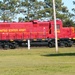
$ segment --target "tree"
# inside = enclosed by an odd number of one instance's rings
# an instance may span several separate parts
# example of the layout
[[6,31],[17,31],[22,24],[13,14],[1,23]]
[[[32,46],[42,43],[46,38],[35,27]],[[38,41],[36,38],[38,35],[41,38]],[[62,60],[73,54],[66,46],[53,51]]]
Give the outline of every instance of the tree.
[[66,19],[64,23],[63,22],[64,26],[69,27],[74,26],[75,24],[72,19]]
[[[75,7],[72,8],[73,14],[72,12],[73,21],[75,18]],[[75,1],[73,1],[73,5],[75,5]]]
[[[56,12],[57,18],[63,19],[62,18],[62,15],[67,16],[65,14],[68,12],[67,7],[63,6],[62,0],[56,0],[55,4],[56,2]],[[53,5],[52,0],[44,0],[45,4],[45,11],[47,16],[50,16],[50,19],[53,19]],[[60,14],[61,16],[59,16]]]
[[21,1],[21,5],[20,3],[21,6],[19,7],[19,10],[23,10],[21,11],[20,11],[23,15],[24,13],[25,19],[23,20],[27,21],[35,19],[37,19],[41,18],[40,11],[43,9],[41,9],[43,6],[43,2],[42,1],[34,0],[25,0]]
[[[72,8],[72,10],[75,14],[75,8]],[[75,1],[73,1],[73,5],[75,5]]]
[[[1,11],[0,16],[1,16],[0,19],[5,22],[6,21],[13,21],[13,19],[15,19],[17,15],[22,14],[23,16],[22,18],[21,15],[18,19],[18,21],[28,21],[36,19],[39,20],[45,19],[44,20],[46,19],[51,20],[53,19],[53,5],[52,0],[46,0],[42,1],[34,0],[2,0],[4,1],[0,1],[0,13]],[[72,18],[74,15],[75,14],[71,14],[67,8],[66,5],[65,7],[63,2],[62,4],[62,0],[55,0],[56,2],[56,13],[57,19],[61,19],[64,23],[65,26],[66,22],[72,22]],[[74,9],[73,10],[74,12]]]
[[16,8],[18,7],[20,0],[2,0],[4,1],[0,2],[0,7],[1,13],[2,11],[1,18],[0,19],[4,21],[4,22],[7,21],[12,21],[14,19],[15,15],[17,12]]
[[[56,15],[57,19],[61,19],[63,21],[64,25],[64,26],[68,26],[66,25],[67,21],[69,23],[70,21],[73,25],[73,22],[71,18],[72,18],[72,14],[71,14],[66,6],[65,7],[63,2],[62,4],[62,0],[56,0],[55,4],[56,2]],[[45,4],[45,8],[46,16],[47,18],[49,16],[50,19],[53,19],[53,9],[52,0],[44,0]]]

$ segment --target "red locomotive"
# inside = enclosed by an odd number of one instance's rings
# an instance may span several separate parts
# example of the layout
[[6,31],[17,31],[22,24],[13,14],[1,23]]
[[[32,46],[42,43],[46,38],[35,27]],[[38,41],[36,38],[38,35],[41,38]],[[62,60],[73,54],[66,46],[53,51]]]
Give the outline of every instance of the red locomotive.
[[[40,22],[42,21],[32,20],[34,21],[26,22],[13,22],[9,23],[9,22],[0,23],[0,47],[3,48],[15,48],[19,46],[26,46],[27,44],[27,40],[30,39],[31,41],[31,46],[34,45],[48,45],[50,47],[54,47],[55,45],[55,36],[54,31],[55,33],[54,26],[54,21],[46,21]],[[60,20],[55,21],[57,22],[57,26],[58,44],[60,46],[70,47],[74,44],[72,43],[75,43],[74,38],[75,40],[75,28],[73,27],[63,27],[62,21]]]

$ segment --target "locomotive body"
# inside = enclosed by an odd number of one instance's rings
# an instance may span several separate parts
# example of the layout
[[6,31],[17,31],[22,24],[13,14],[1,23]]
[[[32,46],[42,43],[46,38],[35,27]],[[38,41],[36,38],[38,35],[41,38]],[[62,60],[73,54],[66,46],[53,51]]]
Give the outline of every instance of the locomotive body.
[[[2,48],[6,48],[4,49],[9,48],[15,48],[19,46],[27,46],[27,40],[30,39],[31,41],[31,46],[36,45],[36,46],[39,45],[48,45],[50,47],[54,47],[55,45],[55,34],[54,25],[54,21],[46,21],[40,22],[42,21],[33,20],[35,21],[25,22],[13,22],[9,23],[9,22],[0,23],[0,47]],[[58,45],[60,46],[64,46],[69,47],[73,45],[74,42],[75,44],[74,38],[75,40],[75,28],[73,27],[63,27],[62,21],[60,20],[58,20],[56,21],[57,25],[57,29],[58,41]]]

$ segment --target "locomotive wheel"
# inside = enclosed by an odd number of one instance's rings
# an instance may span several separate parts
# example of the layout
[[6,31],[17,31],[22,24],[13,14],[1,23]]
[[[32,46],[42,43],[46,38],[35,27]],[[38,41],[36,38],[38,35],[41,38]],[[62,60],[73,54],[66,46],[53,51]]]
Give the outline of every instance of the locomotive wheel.
[[65,43],[65,47],[70,47],[73,46],[69,43]]
[[52,45],[50,42],[48,45],[51,49]]
[[55,43],[53,41],[52,46],[53,47],[55,47]]
[[68,47],[68,42],[66,42],[65,45],[65,47]]
[[10,44],[9,48],[12,49],[14,49],[13,44]]
[[18,48],[20,46],[16,43],[14,43],[14,48]]
[[66,42],[65,47],[68,47],[68,44]]
[[4,44],[3,47],[3,49],[7,50],[9,47],[9,45],[8,44]]
[[10,43],[10,44],[9,48],[12,49],[18,48],[18,44],[16,43]]
[[2,43],[0,41],[0,49],[2,49]]
[[72,43],[71,45],[69,42],[68,47],[72,47]]
[[60,47],[65,47],[64,43],[60,42],[62,43],[59,43]]
[[0,44],[0,49],[2,49],[2,46]]

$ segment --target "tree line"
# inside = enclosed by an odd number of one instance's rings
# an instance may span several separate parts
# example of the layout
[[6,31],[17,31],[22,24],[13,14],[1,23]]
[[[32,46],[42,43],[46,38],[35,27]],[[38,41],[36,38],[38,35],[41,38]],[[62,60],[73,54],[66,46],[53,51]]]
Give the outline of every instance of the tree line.
[[[34,0],[2,0],[4,1],[0,1],[0,20],[4,22],[6,22],[4,21],[10,22],[14,21],[17,17],[17,15],[21,15],[19,14],[23,15],[23,17],[19,16],[21,17],[18,17],[18,21],[21,22],[21,21],[25,21],[36,20],[34,19],[39,20],[53,20],[53,5],[52,0],[46,0],[42,1]],[[72,9],[72,10],[74,13],[69,12],[68,8],[66,6],[65,7],[63,2],[62,4],[62,0],[55,0],[56,2],[56,13],[57,19],[59,19],[63,21],[64,26],[74,26],[75,24],[74,20],[75,14],[75,8]],[[73,1],[74,6],[75,5],[75,1]]]

